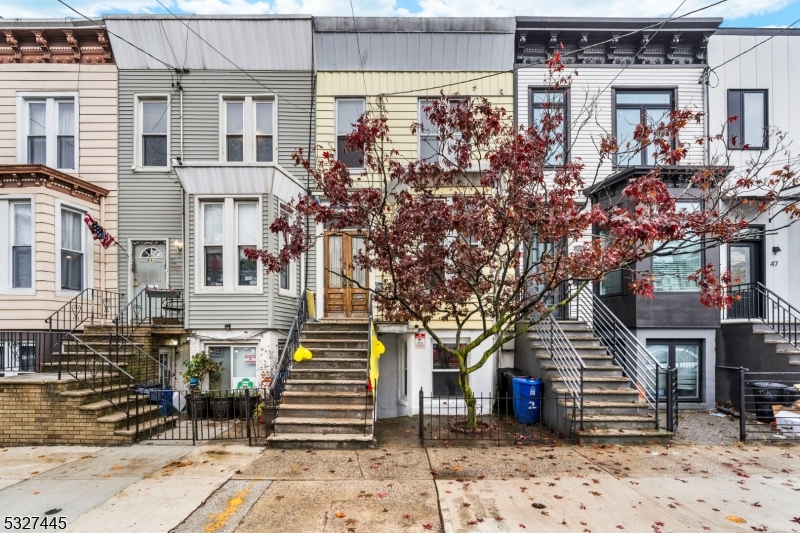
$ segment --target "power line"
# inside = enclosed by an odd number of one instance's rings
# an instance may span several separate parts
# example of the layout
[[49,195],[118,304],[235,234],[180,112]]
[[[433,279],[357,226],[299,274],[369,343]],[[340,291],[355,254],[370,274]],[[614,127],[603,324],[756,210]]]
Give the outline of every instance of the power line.
[[368,92],[366,79],[364,71],[363,58],[360,46],[360,39],[355,15],[354,11],[353,0],[350,0],[351,13],[353,22],[355,36],[356,36],[357,45],[357,49],[359,57],[359,65],[362,76],[364,86],[365,96]]
[[781,29],[763,41],[757,43],[753,46],[731,58],[720,64],[710,69],[709,68],[709,73],[714,71],[719,68],[734,60],[751,51],[761,45],[769,41],[775,37],[781,34],[796,24],[800,23],[800,19],[797,19],[789,25]]
[[105,26],[103,24],[92,19],[80,12],[62,0],[56,0],[69,9],[85,19],[101,27],[104,27],[107,32],[136,49],[162,64],[171,70],[178,70],[177,68],[156,57],[150,53],[110,30]]
[[[718,1],[708,5],[686,13],[676,17],[672,17],[667,19],[632,31],[625,34],[620,35],[580,48],[563,53],[562,56],[572,55],[610,42],[615,40],[640,33],[646,30],[654,28],[658,26],[662,26],[671,21],[678,20],[724,3],[729,0],[718,0]],[[388,93],[384,96],[394,96],[412,93],[435,90],[471,82],[478,81],[492,77],[515,72],[520,69],[529,68],[545,63],[547,59],[541,59],[534,62],[523,65],[518,65],[506,70],[494,72],[473,78],[431,87]]]
[[199,33],[194,30],[161,2],[161,0],[156,1],[168,12],[175,17],[178,21],[182,23],[204,43],[237,69],[268,91],[276,95],[276,97],[291,105],[300,111],[304,111],[304,110],[289,100],[280,95],[277,91],[272,90],[239,66],[202,37]]

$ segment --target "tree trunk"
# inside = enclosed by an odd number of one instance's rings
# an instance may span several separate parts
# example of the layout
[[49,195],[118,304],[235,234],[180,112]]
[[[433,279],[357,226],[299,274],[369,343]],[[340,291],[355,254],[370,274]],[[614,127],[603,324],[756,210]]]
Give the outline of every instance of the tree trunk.
[[471,431],[477,429],[478,425],[478,422],[476,410],[476,400],[473,392],[469,385],[468,374],[465,366],[462,366],[459,371],[459,384],[462,391],[467,410],[467,419],[465,429]]

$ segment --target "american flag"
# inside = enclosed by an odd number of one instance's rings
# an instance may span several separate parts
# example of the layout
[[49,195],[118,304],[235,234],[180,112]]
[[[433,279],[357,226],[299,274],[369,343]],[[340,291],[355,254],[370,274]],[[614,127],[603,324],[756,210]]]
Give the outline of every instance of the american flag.
[[85,222],[88,226],[93,235],[93,238],[100,241],[103,248],[107,248],[113,244],[116,244],[117,242],[89,213],[86,213],[84,219]]

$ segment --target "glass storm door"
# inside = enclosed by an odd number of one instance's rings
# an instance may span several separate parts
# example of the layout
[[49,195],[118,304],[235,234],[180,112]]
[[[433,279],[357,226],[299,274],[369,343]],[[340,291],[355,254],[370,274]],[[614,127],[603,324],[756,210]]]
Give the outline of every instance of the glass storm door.
[[364,240],[363,236],[345,233],[327,233],[325,239],[325,315],[346,317],[359,316],[366,316],[368,312],[368,291],[359,287],[367,287],[369,282],[367,271],[353,264],[353,257],[364,252]]
[[740,298],[734,302],[732,307],[729,311],[728,316],[733,319],[740,319],[759,318],[763,316],[763,303],[760,294],[756,289],[755,283],[763,283],[761,264],[761,241],[755,242],[741,242],[729,245],[729,261],[730,269],[735,286],[740,286],[735,289]]

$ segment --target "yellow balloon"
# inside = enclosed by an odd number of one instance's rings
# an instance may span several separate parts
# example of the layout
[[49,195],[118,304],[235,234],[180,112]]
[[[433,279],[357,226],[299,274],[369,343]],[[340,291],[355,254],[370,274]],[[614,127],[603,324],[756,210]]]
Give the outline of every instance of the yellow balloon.
[[300,362],[304,360],[311,359],[312,355],[311,351],[306,348],[299,346],[293,354],[293,358],[295,362]]

